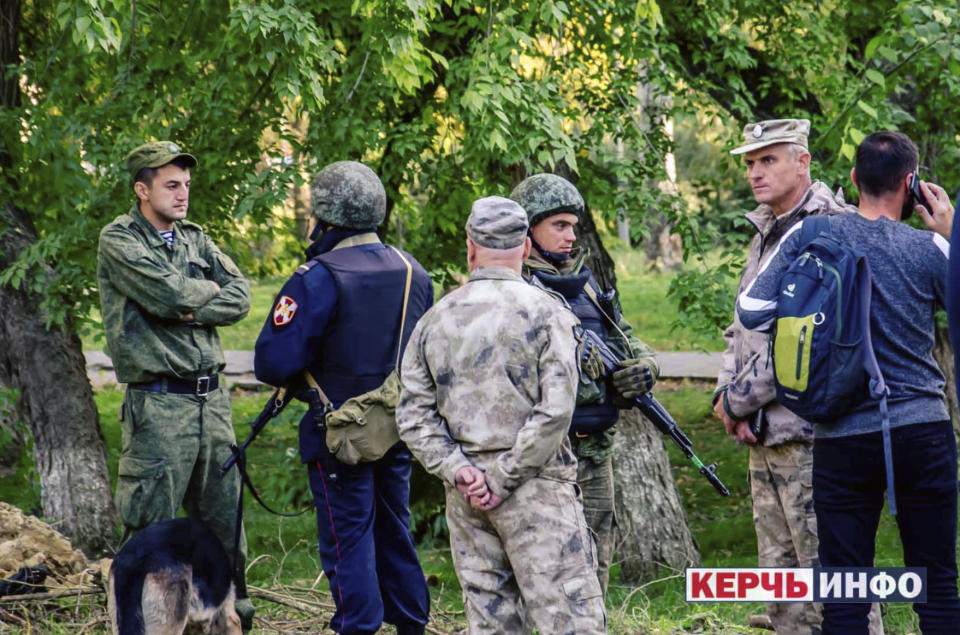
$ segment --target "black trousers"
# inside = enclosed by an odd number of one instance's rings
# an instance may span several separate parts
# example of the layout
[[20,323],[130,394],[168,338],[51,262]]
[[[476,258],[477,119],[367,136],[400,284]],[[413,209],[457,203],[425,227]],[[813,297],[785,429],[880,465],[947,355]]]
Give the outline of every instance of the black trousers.
[[[904,554],[904,566],[927,568],[927,602],[914,604],[923,634],[960,634],[960,600],[958,596],[956,546],[958,522],[958,503],[957,448],[950,421],[906,425],[892,430],[892,442],[896,500],[898,508],[897,520]],[[826,567],[873,566],[876,534],[886,486],[881,432],[845,437],[816,439],[813,452],[813,496],[818,525],[820,565]],[[867,616],[871,604],[826,603],[823,608],[823,634],[867,634]]]

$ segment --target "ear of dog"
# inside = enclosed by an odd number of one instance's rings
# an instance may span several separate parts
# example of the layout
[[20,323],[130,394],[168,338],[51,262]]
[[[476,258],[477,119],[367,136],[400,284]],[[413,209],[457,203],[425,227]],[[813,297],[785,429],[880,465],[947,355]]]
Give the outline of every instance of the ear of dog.
[[198,626],[202,632],[217,635],[242,635],[239,617],[234,608],[235,590],[230,560],[220,542],[207,527],[192,519],[180,518],[152,524],[137,533],[118,552],[112,564],[108,581],[109,593],[108,601],[114,633],[121,635],[139,635],[156,633],[179,635],[189,626]]

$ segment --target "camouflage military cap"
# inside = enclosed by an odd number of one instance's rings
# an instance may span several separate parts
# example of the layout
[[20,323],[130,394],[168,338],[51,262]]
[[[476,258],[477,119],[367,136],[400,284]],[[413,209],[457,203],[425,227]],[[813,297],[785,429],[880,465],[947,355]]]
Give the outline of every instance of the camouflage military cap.
[[744,145],[732,150],[730,154],[742,154],[780,143],[795,143],[807,148],[810,128],[810,121],[806,119],[785,119],[781,120],[770,120],[747,124],[743,129]]
[[386,195],[385,190],[378,176],[368,167],[356,161],[340,161],[328,165],[316,176],[311,185],[311,193],[314,216],[321,222],[338,227],[352,229],[374,229],[384,220],[386,208]]
[[582,196],[574,185],[564,178],[554,174],[543,173],[531,176],[525,179],[516,186],[510,194],[510,198],[520,204],[527,211],[530,227],[534,226],[547,217],[562,213],[572,213],[579,219],[585,206]]
[[141,170],[148,168],[158,168],[168,164],[178,158],[183,158],[190,168],[194,167],[199,163],[193,155],[181,151],[178,145],[170,141],[156,141],[146,143],[131,151],[126,157],[126,165],[129,172],[134,179]]
[[466,224],[466,230],[469,237],[478,245],[488,248],[501,250],[516,247],[524,242],[528,229],[527,214],[521,206],[510,199],[498,196],[491,196],[475,200]]

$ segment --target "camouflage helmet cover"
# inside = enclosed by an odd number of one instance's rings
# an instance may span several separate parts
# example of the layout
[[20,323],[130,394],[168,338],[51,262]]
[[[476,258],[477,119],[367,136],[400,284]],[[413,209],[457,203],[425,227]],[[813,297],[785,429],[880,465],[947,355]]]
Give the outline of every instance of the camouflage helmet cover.
[[544,173],[531,176],[525,179],[516,186],[510,194],[510,198],[518,203],[526,210],[531,228],[544,219],[555,214],[566,213],[575,214],[579,220],[585,207],[583,198],[575,186],[567,180],[555,174]]
[[356,161],[339,161],[326,166],[314,179],[311,185],[312,210],[314,215],[319,221],[338,227],[350,229],[374,229],[384,220],[386,208],[386,197],[385,190],[378,176],[368,167]]

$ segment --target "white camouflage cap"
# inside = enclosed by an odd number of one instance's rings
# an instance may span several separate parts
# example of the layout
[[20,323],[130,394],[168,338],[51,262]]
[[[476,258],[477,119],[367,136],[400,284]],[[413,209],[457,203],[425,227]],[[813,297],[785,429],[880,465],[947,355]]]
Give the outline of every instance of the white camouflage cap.
[[810,128],[810,121],[806,119],[783,119],[781,120],[768,120],[746,125],[743,130],[744,144],[730,152],[735,155],[753,151],[771,145],[782,143],[795,143],[807,148]]
[[497,196],[492,196],[479,199],[473,203],[471,212],[467,220],[466,229],[468,236],[478,245],[493,249],[510,249],[523,243],[527,235],[528,225],[527,213],[519,204],[508,198]]

